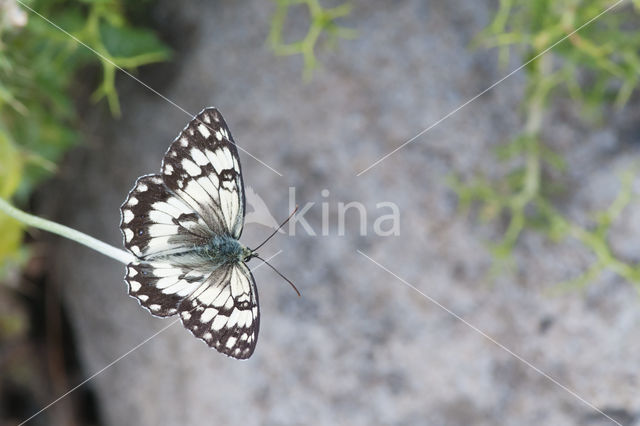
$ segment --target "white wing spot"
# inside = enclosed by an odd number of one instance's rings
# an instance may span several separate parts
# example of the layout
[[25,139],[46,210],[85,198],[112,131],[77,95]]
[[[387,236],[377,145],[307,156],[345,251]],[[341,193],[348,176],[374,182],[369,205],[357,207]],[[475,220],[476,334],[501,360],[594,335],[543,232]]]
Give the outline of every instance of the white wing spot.
[[218,311],[217,309],[208,307],[203,313],[202,313],[200,318],[200,322],[204,323],[208,323],[210,321],[217,315]]
[[209,137],[211,134],[207,127],[201,124],[198,127],[198,131],[201,133],[204,138],[209,138]]
[[200,167],[199,167],[193,162],[187,159],[183,159],[182,161],[182,165],[189,175],[193,176],[197,176],[201,174],[202,172]]
[[137,188],[138,192],[144,192],[148,190],[148,186],[146,184],[142,183],[143,184],[139,184]]
[[189,320],[191,318],[191,314],[189,312],[185,311],[181,313],[181,316],[183,320]]
[[130,242],[134,236],[134,234],[132,230],[128,228],[126,228],[125,230],[124,228],[125,240],[128,242]]
[[227,310],[231,309],[233,306],[234,302],[232,297],[229,297],[226,302],[224,306]]
[[130,206],[134,206],[138,204],[138,199],[135,197],[131,197],[128,202],[129,207]]
[[160,305],[156,304],[152,304],[148,307],[153,311],[159,311],[160,309]]
[[134,215],[132,211],[130,210],[123,210],[123,222],[125,223],[129,223],[134,217]]
[[139,247],[137,246],[132,246],[131,245],[130,250],[134,255],[139,256],[141,255],[141,251]]
[[222,140],[222,133],[220,131],[216,131],[215,135],[217,140],[220,141]]
[[211,323],[211,328],[216,331],[221,330],[224,325],[225,325],[227,321],[227,317],[223,315],[219,315],[214,318],[212,325]]
[[167,277],[161,278],[155,283],[155,287],[159,289],[164,289],[172,285],[177,283],[175,277],[171,276]]
[[238,322],[240,324],[241,321],[243,316],[244,321],[243,322],[243,327],[247,327],[251,326],[252,322],[252,317],[250,311],[246,310],[248,311],[243,311],[244,314],[243,314],[241,318]]
[[134,277],[138,274],[137,270],[133,269],[134,268],[129,268],[128,270],[129,278]]
[[136,292],[141,288],[141,284],[139,282],[130,280],[129,279],[130,289],[132,292]]
[[[186,147],[188,144],[188,139],[185,137],[184,137],[180,139],[180,142],[181,146]],[[193,134],[193,132],[191,129],[191,134]]]
[[147,295],[138,295],[140,296],[136,296],[143,302],[146,302],[149,298],[149,296]]
[[230,291],[228,287],[225,287],[215,298],[213,301],[209,301],[205,303],[209,304],[213,303],[213,305],[218,306],[218,307],[223,305],[230,297]]
[[148,212],[149,219],[157,223],[167,223],[171,222],[172,217],[168,214],[164,212],[157,210],[152,210]]
[[226,168],[232,168],[234,165],[232,155],[230,151],[227,147],[225,147],[222,149],[222,153],[223,153],[226,160]]
[[212,333],[208,332],[206,332],[203,336],[204,339],[207,340],[211,340],[213,336],[212,337]]
[[167,164],[165,167],[164,173],[168,175],[170,175],[172,174],[174,170],[172,165],[171,164]]
[[232,348],[237,340],[237,338],[231,336],[227,339],[226,346],[228,348]]
[[[221,169],[227,169],[231,168],[232,164],[231,157],[229,152],[226,148],[222,148],[215,151],[216,158],[219,163],[221,167]],[[229,158],[225,154],[225,150],[228,154],[229,153]]]
[[209,163],[209,161],[206,156],[202,153],[202,151],[194,147],[191,151],[191,156],[197,165],[201,166]]
[[203,116],[203,121],[208,124],[211,122],[209,115],[205,114]]
[[209,306],[218,295],[217,291],[219,290],[215,287],[211,286],[198,295],[197,298],[201,303]]

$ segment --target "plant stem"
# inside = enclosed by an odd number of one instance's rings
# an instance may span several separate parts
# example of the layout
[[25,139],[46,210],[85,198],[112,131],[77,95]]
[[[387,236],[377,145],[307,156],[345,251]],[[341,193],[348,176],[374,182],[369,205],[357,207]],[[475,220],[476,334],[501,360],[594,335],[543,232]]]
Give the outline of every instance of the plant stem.
[[18,209],[0,197],[0,210],[17,220],[27,225],[47,231],[77,242],[97,251],[126,265],[135,259],[133,255],[123,250],[117,248],[95,238],[76,230],[60,224],[29,214]]

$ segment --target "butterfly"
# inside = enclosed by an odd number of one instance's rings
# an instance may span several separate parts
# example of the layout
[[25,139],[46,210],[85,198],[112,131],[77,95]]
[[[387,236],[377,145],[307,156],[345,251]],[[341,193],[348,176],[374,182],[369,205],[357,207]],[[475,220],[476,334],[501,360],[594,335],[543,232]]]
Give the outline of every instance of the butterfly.
[[246,247],[239,242],[243,227],[245,211],[245,198],[243,180],[237,148],[227,125],[217,109],[209,106],[194,117],[171,144],[162,161],[161,173],[140,176],[121,207],[121,229],[126,249],[136,257],[127,265],[125,279],[128,285],[129,294],[153,315],[160,317],[179,316],[184,326],[195,336],[225,355],[240,359],[247,359],[253,354],[257,340],[260,322],[258,294],[254,278],[246,263],[257,255],[256,251]]

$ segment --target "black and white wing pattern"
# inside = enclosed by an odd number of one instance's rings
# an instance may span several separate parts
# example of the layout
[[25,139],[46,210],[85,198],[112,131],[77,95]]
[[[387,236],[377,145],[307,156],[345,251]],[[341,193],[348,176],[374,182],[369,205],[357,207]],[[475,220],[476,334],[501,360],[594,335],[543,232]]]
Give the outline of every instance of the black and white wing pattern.
[[259,326],[258,294],[252,274],[243,262],[233,264],[227,264],[215,270],[199,288],[181,302],[179,306],[180,316],[185,326],[196,336],[226,355],[238,358],[248,358],[253,352],[255,348]]
[[165,185],[203,219],[213,233],[230,235],[238,240],[242,231],[245,208],[245,197],[241,171],[237,149],[226,123],[219,112],[213,107],[204,110],[191,121],[171,145],[164,157],[162,165],[162,174]]
[[125,247],[137,258],[127,266],[125,280],[128,284],[130,295],[155,316],[165,317],[179,314],[185,327],[210,346],[229,356],[241,359],[249,358],[255,349],[259,327],[258,294],[252,274],[242,260],[229,261],[211,253],[214,242],[220,239],[237,243],[242,231],[245,208],[244,190],[238,153],[229,130],[220,113],[214,108],[207,108],[197,115],[171,144],[163,159],[161,173],[139,177],[121,208],[121,228]]
[[165,184],[161,175],[147,175],[139,178],[121,208],[121,230],[123,234],[125,247],[138,258],[148,260],[186,252],[194,246],[204,245],[211,238],[212,230],[196,212],[181,198],[172,193]]

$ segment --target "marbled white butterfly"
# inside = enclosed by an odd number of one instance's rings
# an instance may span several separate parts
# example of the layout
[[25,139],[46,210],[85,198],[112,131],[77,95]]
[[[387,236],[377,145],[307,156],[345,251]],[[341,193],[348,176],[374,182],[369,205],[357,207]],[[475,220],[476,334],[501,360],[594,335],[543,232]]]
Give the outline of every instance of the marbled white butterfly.
[[258,255],[238,241],[242,232],[245,212],[245,199],[243,181],[237,149],[227,125],[218,110],[210,107],[205,109],[192,119],[170,146],[163,159],[160,173],[139,177],[121,208],[121,228],[125,247],[137,258],[127,266],[125,280],[128,284],[130,295],[155,316],[164,317],[178,314],[184,326],[197,337],[224,354],[239,359],[249,358],[255,350],[260,321],[257,290],[253,276],[245,262]]

